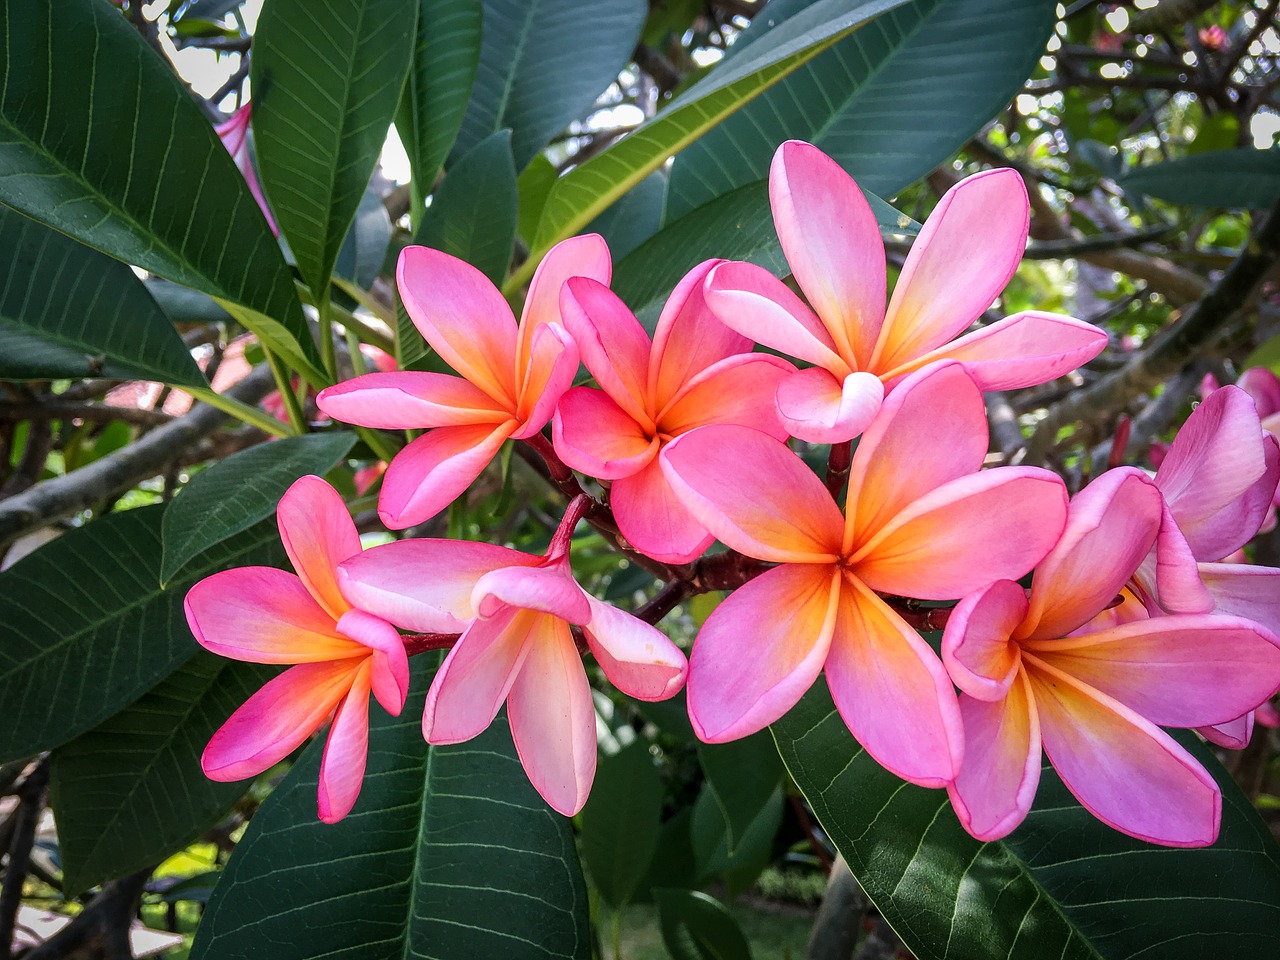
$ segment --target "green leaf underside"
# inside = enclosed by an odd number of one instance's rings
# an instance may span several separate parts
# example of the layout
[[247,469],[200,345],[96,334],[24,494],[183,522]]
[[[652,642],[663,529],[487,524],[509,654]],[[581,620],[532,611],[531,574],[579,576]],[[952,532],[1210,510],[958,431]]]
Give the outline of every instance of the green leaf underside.
[[[157,274],[276,318],[287,330],[299,363],[319,362],[291,278],[276,243],[248,187],[210,125],[166,63],[156,56],[116,9],[97,0],[64,0],[57,4],[30,3],[0,19],[0,201],[96,249]],[[75,25],[75,29],[55,29],[54,13]]]
[[1280,149],[1262,150],[1246,148],[1206,152],[1159,163],[1148,164],[1129,171],[1120,178],[1125,191],[1136,191],[1173,203],[1204,207],[1219,207],[1235,209],[1253,209],[1270,207],[1280,196]]
[[317,299],[324,296],[339,251],[376,164],[401,95],[414,47],[418,0],[275,0],[265,5],[255,38],[251,70],[253,91],[255,145],[265,191],[304,279]]
[[259,811],[215,890],[191,953],[194,960],[253,960],[276,952],[294,960],[384,957],[447,959],[497,957],[511,960],[590,957],[585,890],[569,821],[549,809],[530,785],[518,761],[503,714],[478,738],[455,746],[427,747],[420,731],[421,704],[431,675],[419,656],[412,661],[415,674],[407,706],[398,719],[372,705],[369,760],[361,795],[352,813],[335,826],[316,820],[316,787],[323,742],[315,741]]
[[1233,956],[1271,956],[1280,951],[1280,851],[1265,825],[1221,766],[1194,736],[1181,731],[1174,734],[1214,775],[1223,789],[1222,833],[1215,846],[1201,850],[1177,850],[1133,840],[1104,825],[1077,804],[1046,762],[1035,805],[1024,824],[1004,840],[984,844],[963,832],[944,791],[910,786],[882,768],[855,742],[832,705],[826,686],[818,685],[772,729],[787,768],[860,883],[910,949],[920,958],[1107,958],[1199,958],[1216,955],[1227,942]]
[[649,753],[649,742],[640,738],[600,761],[590,796],[581,816],[580,834],[583,859],[602,898],[612,907],[619,908],[631,900],[647,870],[657,847],[663,796],[662,782]]
[[163,556],[160,566],[160,583],[167,583],[193,558],[212,546],[274,514],[280,498],[299,477],[308,474],[323,475],[345,457],[356,441],[354,433],[334,432],[286,438],[261,444],[239,452],[196,474],[177,497],[166,506],[162,524]]
[[676,889],[660,889],[655,892],[659,908],[660,924],[664,942],[673,960],[748,960],[751,956],[750,948],[737,922],[724,905],[714,898],[702,892]]
[[276,667],[227,661],[203,650],[131,706],[53,752],[50,773],[50,801],[56,815],[65,893],[68,897],[106,880],[119,877],[164,859],[211,827],[246,788],[246,782],[220,783],[206,778],[199,757],[212,734],[246,700],[278,671]]
[[783,767],[772,739],[765,730],[751,736],[725,744],[697,744],[698,757],[706,778],[706,783],[725,822],[727,839],[727,852],[730,856],[783,778]]
[[[66,533],[0,573],[0,702],[5,704],[6,723],[0,725],[0,762],[61,745],[119,712],[187,661],[197,649],[183,615],[182,602],[189,587],[203,577],[232,566],[279,563],[284,557],[275,528],[269,524],[259,525],[213,547],[191,563],[184,574],[163,591],[159,586],[162,506],[152,506],[110,515]],[[46,585],[63,584],[63,595],[53,601]]]

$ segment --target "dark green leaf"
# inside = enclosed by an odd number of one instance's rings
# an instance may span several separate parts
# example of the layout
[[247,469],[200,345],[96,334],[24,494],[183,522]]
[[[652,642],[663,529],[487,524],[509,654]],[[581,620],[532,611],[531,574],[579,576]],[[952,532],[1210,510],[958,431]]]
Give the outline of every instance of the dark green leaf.
[[50,773],[50,801],[56,816],[63,874],[63,893],[70,897],[105,880],[119,877],[166,858],[208,829],[244,791],[247,784],[209,781],[200,766],[200,755],[215,730],[276,671],[274,667],[228,661],[202,650],[137,702],[53,752]]
[[781,825],[784,800],[782,788],[777,787],[757,805],[752,817],[733,849],[729,849],[727,824],[709,787],[704,787],[695,804],[691,826],[691,841],[699,876],[704,883],[717,877],[724,880],[729,897],[735,897],[747,891],[772,859],[774,839]]
[[497,284],[502,281],[510,261],[517,219],[516,173],[511,154],[510,131],[501,131],[487,138],[456,161],[433,196],[432,203],[425,213],[415,241],[460,258],[476,267]]
[[[215,890],[191,953],[195,960],[259,960],[265,944],[286,945],[289,960],[365,960],[370,957],[422,958],[585,959],[591,955],[586,922],[586,894],[569,822],[548,808],[530,785],[518,761],[503,713],[480,738],[454,746],[430,747],[421,739],[420,710],[408,706],[398,719],[372,707],[369,760],[362,793],[351,815],[334,826],[316,820],[317,775],[324,743],[314,742],[257,814]],[[416,657],[409,705],[421,704],[430,675]]]
[[657,846],[663,794],[662,785],[645,740],[637,739],[611,756],[604,757],[599,764],[589,799],[581,814],[580,834],[583,858],[603,900],[616,910],[630,901],[649,866]]
[[285,438],[240,451],[196,474],[177,497],[166,506],[162,525],[163,551],[159,581],[165,585],[191,560],[213,545],[274,514],[280,498],[297,479],[306,474],[323,474],[343,459],[355,442],[355,435],[344,431]]
[[166,589],[159,588],[162,507],[154,506],[109,515],[65,534],[0,573],[0,702],[5,704],[6,723],[0,724],[0,760],[24,756],[61,745],[119,712],[187,661],[198,648],[186,624],[182,603],[188,588],[201,578],[232,566],[278,563],[284,557],[275,528],[263,523],[207,550]]
[[265,190],[304,279],[318,299],[324,296],[339,250],[367,186],[384,143],[407,76],[414,42],[419,0],[274,0],[264,5],[255,38],[251,68],[255,145]]
[[[319,358],[304,319],[292,279],[261,211],[226,150],[169,65],[156,55],[118,11],[100,0],[60,0],[58,4],[32,3],[0,22],[0,58],[5,62],[5,83],[0,88],[0,201],[106,254],[255,311],[248,326],[268,339],[299,369],[312,373]],[[258,324],[257,316],[275,318],[272,324]]]
[[585,233],[598,233],[604,237],[615,260],[621,259],[658,231],[662,222],[666,177],[660,172],[653,172],[583,229]]
[[631,56],[646,17],[647,5],[641,0],[598,0],[585,10],[579,0],[483,0],[483,32],[478,73],[455,148],[455,155],[468,151],[490,135],[505,128],[512,130],[512,149],[518,169],[522,169],[553,136],[584,113],[612,81]]
[[1196,737],[1181,731],[1175,735],[1217,779],[1223,791],[1222,831],[1215,846],[1200,851],[1159,847],[1128,838],[1097,821],[1074,800],[1046,763],[1035,805],[1024,824],[1005,840],[983,844],[963,832],[944,792],[908,785],[880,767],[853,739],[833,707],[825,686],[817,686],[772,729],[787,767],[862,886],[908,947],[920,958],[1100,958],[1159,957],[1163,960],[1193,960],[1218,954],[1224,942],[1239,956],[1271,956],[1280,952],[1280,848],[1234,782]]
[[1253,209],[1270,207],[1280,196],[1280,150],[1262,150],[1247,148],[1206,152],[1135,168],[1123,175],[1119,181],[1126,191],[1146,194],[1173,203],[1204,207]]
[[360,202],[354,219],[339,251],[333,273],[355,283],[367,291],[381,271],[387,252],[392,232],[392,227],[386,208],[377,192],[371,189],[365,192]]
[[667,948],[674,960],[750,960],[751,954],[750,948],[736,920],[718,900],[702,892],[674,889],[662,889],[654,892],[659,908],[662,935]]
[[517,181],[518,195],[518,234],[528,245],[534,239],[543,208],[557,177],[556,168],[544,154],[538,154],[520,173]]
[[732,854],[766,802],[778,787],[784,775],[784,768],[772,738],[765,730],[748,737],[724,744],[698,743],[698,754],[708,787],[727,826],[727,853]]
[[156,303],[174,324],[222,324],[233,322],[233,317],[208,294],[156,277],[145,280],[144,286]]

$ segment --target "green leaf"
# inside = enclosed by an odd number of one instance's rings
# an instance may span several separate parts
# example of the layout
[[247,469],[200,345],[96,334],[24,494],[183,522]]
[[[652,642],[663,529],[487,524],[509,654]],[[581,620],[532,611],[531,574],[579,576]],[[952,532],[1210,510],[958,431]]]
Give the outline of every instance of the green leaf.
[[182,603],[189,586],[210,574],[234,566],[278,563],[284,558],[277,533],[271,524],[260,524],[206,551],[167,589],[159,588],[162,508],[158,505],[111,514],[66,533],[0,573],[0,702],[5,704],[6,722],[0,725],[0,762],[62,745],[119,712],[187,661],[198,648],[186,624]]
[[[290,960],[363,960],[370,957],[424,958],[585,959],[590,956],[585,890],[569,821],[550,810],[532,788],[518,761],[503,714],[477,739],[453,746],[430,747],[422,740],[419,711],[408,709],[394,719],[374,705],[370,727],[370,752],[362,793],[352,813],[335,826],[316,819],[317,776],[324,742],[313,743],[256,815],[215,890],[191,951],[194,960],[258,960],[265,944],[287,944]],[[421,704],[431,674],[417,657],[409,703]]]
[[334,275],[350,280],[362,289],[369,290],[380,272],[385,261],[392,232],[392,225],[382,199],[375,190],[369,189],[363,195],[352,223],[339,251],[334,268]]
[[512,160],[509,131],[501,131],[489,137],[456,161],[433,196],[432,203],[425,213],[415,241],[460,258],[476,267],[497,284],[503,280],[510,262],[517,221],[516,173]]
[[521,170],[553,136],[588,110],[628,62],[646,18],[647,6],[642,0],[598,0],[585,10],[580,0],[483,0],[484,27],[478,72],[455,147],[455,155],[468,151],[495,132],[510,128],[516,167]]
[[1160,847],[1126,837],[1098,821],[1075,801],[1046,763],[1035,804],[1025,823],[1005,840],[983,844],[963,831],[944,792],[908,785],[883,769],[855,742],[832,705],[826,686],[817,686],[772,729],[787,767],[866,892],[919,960],[938,957],[991,958],[1114,958],[1143,956],[1193,960],[1216,954],[1224,942],[1241,956],[1272,956],[1280,952],[1280,847],[1231,778],[1193,734],[1174,734],[1215,777],[1223,790],[1222,830],[1217,844],[1201,851]]
[[301,370],[319,361],[291,276],[259,208],[237,168],[181,82],[117,10],[99,0],[61,0],[56,4],[25,4],[21,13],[0,20],[0,57],[6,65],[4,85],[0,86],[0,201],[110,256],[276,319],[291,345],[289,356]]
[[1262,150],[1245,148],[1206,152],[1131,169],[1120,178],[1120,184],[1126,191],[1146,194],[1172,203],[1203,207],[1218,207],[1232,209],[1254,209],[1270,207],[1280,196],[1280,150]]
[[761,808],[778,787],[784,775],[784,768],[773,741],[765,730],[730,743],[714,744],[699,743],[697,748],[699,760],[706,778],[706,783],[727,826],[727,852],[732,855],[748,829],[758,816]]
[[[1054,7],[1039,0],[1012,0],[994,5],[987,0],[916,0],[877,19],[873,29],[859,31],[818,56],[678,156],[672,166],[667,219],[679,217],[726,191],[765,177],[777,145],[787,139],[804,139],[821,147],[854,176],[863,189],[888,197],[923,176],[961,147],[1019,90],[1038,58],[1054,24]],[[757,17],[732,48],[726,64],[749,56],[792,19],[805,15],[813,0],[800,0],[770,7],[778,19]]]
[[251,67],[255,145],[265,192],[302,275],[318,301],[325,295],[334,264],[383,146],[405,82],[414,45],[419,0],[274,0],[264,5],[255,37]]
[[583,859],[602,898],[616,910],[631,900],[647,870],[657,847],[663,796],[662,784],[649,752],[649,743],[643,739],[636,739],[613,755],[604,757],[599,764],[589,799],[581,814],[580,835]]
[[7,278],[0,290],[0,378],[19,379],[81,378],[95,376],[148,379],[193,386],[208,386],[184,343],[141,282],[127,266],[78,243],[6,207],[0,206],[0,272]]
[[666,176],[660,172],[654,172],[645,178],[583,229],[587,233],[598,233],[606,240],[614,260],[622,259],[661,228],[666,184]]
[[50,800],[57,821],[64,894],[72,897],[92,886],[158,862],[188,844],[215,823],[246,788],[246,782],[218,783],[205,777],[199,759],[209,738],[243,702],[278,671],[270,666],[227,661],[203,650],[131,706],[53,752],[50,771]]
[[660,167],[669,158],[835,42],[904,2],[900,0],[820,0],[770,33],[768,42],[758,42],[745,54],[716,69],[639,128],[560,178],[548,198],[530,258],[508,283],[508,290],[520,288],[547,250],[557,242],[577,232],[641,180]]
[[663,939],[673,960],[751,960],[751,950],[735,918],[718,900],[702,892],[676,889],[662,889],[655,891]]
[[735,897],[749,890],[764,869],[772,861],[774,839],[781,825],[784,801],[782,787],[776,787],[757,805],[736,844],[730,849],[727,823],[709,786],[705,786],[695,804],[690,828],[692,847],[699,876],[704,883],[714,878],[723,878],[728,896]]
[[533,241],[544,206],[557,177],[556,168],[545,155],[539,154],[520,172],[517,183],[519,199],[518,234],[527,244]]
[[162,555],[158,582],[166,585],[187,563],[206,549],[274,514],[280,498],[297,479],[306,474],[324,474],[344,458],[355,443],[355,435],[348,432],[331,432],[286,438],[258,445],[232,455],[195,475],[165,508],[162,526]]

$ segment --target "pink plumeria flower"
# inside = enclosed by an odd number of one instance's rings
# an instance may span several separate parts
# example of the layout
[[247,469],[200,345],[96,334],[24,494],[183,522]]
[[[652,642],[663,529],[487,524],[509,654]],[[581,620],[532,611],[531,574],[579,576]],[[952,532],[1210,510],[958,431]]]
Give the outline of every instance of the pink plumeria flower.
[[[1280,442],[1280,377],[1266,367],[1255,367],[1245,370],[1240,376],[1236,385],[1253,399],[1264,430]],[[1280,506],[1280,486],[1278,486],[1267,514],[1258,532],[1266,533],[1275,528],[1277,521],[1277,510]],[[1201,387],[1202,398],[1206,398],[1220,387],[1212,374],[1206,374]]]
[[779,380],[794,367],[777,357],[750,353],[753,343],[722,324],[704,308],[701,289],[707,273],[721,261],[710,260],[693,269],[676,288],[660,316],[652,343],[638,320],[606,286],[587,278],[570,278],[561,294],[562,313],[588,370],[603,389],[575,387],[563,396],[552,423],[555,451],[567,465],[591,477],[610,481],[610,504],[622,535],[639,551],[667,563],[685,563],[698,557],[715,539],[686,509],[663,475],[658,458],[661,449],[671,439],[697,427],[717,423],[739,423],[784,439],[789,435],[778,423],[773,398]]
[[759,343],[814,365],[783,380],[775,396],[780,417],[794,436],[813,443],[840,443],[860,434],[879,409],[884,393],[905,375],[943,357],[960,361],[982,390],[1004,390],[1042,383],[1064,374],[1095,357],[1107,343],[1105,332],[1073,318],[1035,311],[1017,314],[952,341],[990,306],[1012,276],[1022,256],[1028,233],[1028,201],[1020,175],[1006,168],[971,176],[948,191],[924,226],[908,256],[886,311],[885,253],[875,216],[854,181],[832,160],[811,144],[792,140],[780,145],[772,163],[769,186],[774,222],[787,260],[809,306],[764,268],[736,261],[717,267],[708,278],[707,305],[724,323]]
[[854,452],[844,517],[821,480],[781,442],[743,426],[706,426],[675,439],[662,454],[668,478],[698,519],[726,545],[749,556],[779,564],[732,593],[706,621],[691,652],[688,705],[695,732],[706,742],[720,742],[747,736],[782,716],[806,691],[824,668],[833,699],[851,732],[876,760],[902,778],[931,787],[951,782],[960,768],[964,740],[955,693],[935,652],[877,593],[936,600],[957,598],[997,578],[1023,576],[1049,551],[1064,527],[1067,495],[1059,477],[1038,468],[1008,467],[979,472],[989,441],[980,392],[958,364],[943,364],[912,374],[887,400]]
[[266,567],[244,567],[215,574],[197,583],[187,594],[184,612],[199,644],[224,657],[255,663],[296,664],[266,684],[236,711],[214,735],[202,755],[203,770],[212,780],[233,781],[257,775],[286,757],[334,714],[320,769],[318,801],[320,819],[331,824],[349,813],[360,791],[366,761],[370,691],[389,714],[398,715],[406,700],[409,665],[401,637],[392,624],[353,605],[340,591],[335,573],[340,562],[361,552],[359,536],[340,496],[320,478],[306,475],[294,483],[280,501],[277,513],[282,542],[297,575]]
[[341,421],[374,428],[429,430],[396,454],[387,470],[379,499],[379,514],[386,527],[400,529],[423,522],[445,508],[477,478],[507,439],[527,439],[544,427],[579,368],[579,350],[559,320],[558,296],[570,276],[587,276],[607,284],[612,273],[608,248],[600,237],[591,234],[563,241],[550,251],[534,275],[518,326],[501,292],[478,270],[458,258],[426,247],[406,246],[398,261],[397,282],[406,311],[433,349],[461,376],[424,372],[379,372],[357,377],[322,390],[317,400],[320,410]]
[[279,229],[264,196],[250,156],[248,138],[248,132],[251,119],[251,103],[245,103],[229,119],[215,127],[215,132],[235,162],[274,235],[279,237]]
[[543,557],[496,546],[465,541],[416,539],[375,547],[342,566],[340,576],[347,594],[410,628],[432,632],[464,631],[438,671],[429,692],[423,718],[423,736],[434,745],[466,741],[485,731],[506,701],[511,731],[520,760],[535,788],[554,809],[567,816],[577,813],[586,801],[596,767],[596,731],[593,698],[570,625],[580,626],[589,648],[609,680],[625,694],[647,701],[672,697],[683,685],[688,664],[679,649],[658,629],[591,596],[575,583],[568,561],[572,532],[586,503],[585,496],[573,503]]
[[[949,791],[962,825],[977,838],[989,841],[1006,835],[1026,817],[1038,786],[1042,748],[1072,794],[1100,820],[1133,837],[1170,846],[1205,846],[1217,839],[1221,802],[1219,789],[1211,776],[1160,727],[1192,727],[1229,720],[1268,698],[1280,684],[1280,648],[1275,637],[1251,621],[1231,616],[1195,614],[1148,618],[1123,586],[1157,540],[1163,508],[1159,491],[1143,472],[1123,466],[1103,474],[1073,499],[1064,536],[1035,571],[1029,596],[1017,583],[1002,579],[961,600],[950,615],[943,638],[943,660],[963,694],[960,703],[966,737],[965,765]],[[1120,594],[1125,616],[1106,609]]]

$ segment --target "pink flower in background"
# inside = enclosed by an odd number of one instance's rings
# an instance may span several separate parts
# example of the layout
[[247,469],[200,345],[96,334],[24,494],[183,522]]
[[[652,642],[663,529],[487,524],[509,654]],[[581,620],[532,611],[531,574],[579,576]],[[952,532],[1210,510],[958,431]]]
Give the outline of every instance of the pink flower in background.
[[306,475],[294,483],[279,502],[278,519],[282,542],[297,575],[269,567],[247,567],[225,571],[201,580],[187,593],[184,612],[199,644],[222,657],[257,663],[295,664],[256,692],[212,737],[202,756],[202,766],[211,780],[232,781],[257,775],[286,757],[333,715],[320,771],[318,802],[320,819],[334,823],[349,813],[359,794],[365,767],[368,737],[368,701],[370,693],[393,715],[399,715],[408,691],[408,661],[399,633],[390,623],[353,606],[338,588],[337,564],[361,551],[360,539],[340,496],[320,478]]
[[607,283],[612,272],[608,250],[600,236],[588,235],[561,242],[546,255],[533,278],[518,326],[503,296],[482,273],[463,261],[427,247],[405,247],[396,270],[400,296],[410,317],[431,346],[460,376],[421,372],[373,372],[324,389],[317,399],[320,409],[336,419],[366,427],[429,430],[396,454],[386,472],[379,502],[379,515],[388,528],[401,529],[423,522],[446,507],[476,479],[507,439],[524,439],[540,431],[550,419],[559,399],[570,386],[579,364],[578,348],[559,321],[559,290],[570,276],[585,276]]
[[[1280,442],[1280,377],[1266,367],[1254,367],[1246,370],[1239,377],[1236,386],[1245,391],[1254,401],[1262,428]],[[1277,486],[1271,507],[1259,531],[1264,533],[1274,529],[1277,521],[1277,509],[1280,505],[1280,486]],[[1201,396],[1206,399],[1220,387],[1212,374],[1207,374],[1201,383]]]
[[824,669],[836,706],[855,737],[879,763],[903,778],[929,787],[951,783],[961,767],[964,740],[955,692],[934,651],[877,593],[937,600],[960,597],[998,578],[1023,576],[1057,541],[1065,520],[1067,495],[1061,480],[1045,470],[1013,466],[979,472],[989,442],[981,395],[959,364],[947,363],[914,373],[890,396],[854,451],[844,517],[822,482],[783,443],[741,426],[705,426],[673,440],[661,455],[668,478],[695,516],[726,545],[747,555],[779,564],[729,595],[705,623],[691,652],[688,703],[695,732],[706,742],[720,742],[747,736],[777,719],[795,704]]
[[769,272],[750,263],[730,262],[715,268],[708,277],[706,303],[726,325],[761,344],[814,364],[784,379],[775,395],[779,415],[794,437],[816,443],[837,443],[858,435],[874,417],[886,391],[907,374],[941,358],[958,360],[982,390],[1005,390],[1042,383],[1066,373],[1096,356],[1108,342],[1104,331],[1073,318],[1034,311],[1017,314],[952,341],[989,307],[1013,275],[1023,253],[1028,233],[1028,201],[1020,175],[1009,169],[987,171],[967,178],[946,193],[914,242],[886,310],[885,252],[877,220],[856,184],[835,162],[809,143],[789,140],[777,149],[770,172],[770,195],[775,225],[790,267],[808,305]]
[[684,655],[660,630],[591,596],[574,582],[569,562],[570,539],[586,497],[572,503],[545,556],[536,556],[501,547],[465,541],[414,539],[375,547],[344,564],[339,572],[344,591],[362,605],[408,628],[434,632],[464,630],[437,673],[429,692],[423,718],[423,735],[434,745],[469,741],[487,728],[506,701],[512,735],[522,764],[535,788],[554,809],[568,816],[579,812],[586,800],[596,768],[595,712],[590,688],[570,626],[577,625],[607,678],[622,692],[642,700],[661,700],[673,696],[683,685],[687,667]]
[[244,103],[229,119],[215,127],[215,131],[240,171],[274,235],[279,237],[279,230],[264,196],[250,156],[248,138],[248,134],[251,117],[251,103]]
[[[943,660],[962,694],[960,703],[966,738],[965,765],[949,791],[963,826],[978,839],[991,840],[1008,834],[1026,817],[1039,783],[1041,746],[1072,794],[1099,819],[1134,837],[1171,846],[1204,846],[1217,839],[1221,794],[1212,777],[1160,727],[1194,727],[1230,720],[1270,697],[1280,685],[1280,646],[1274,637],[1254,622],[1233,616],[1192,614],[1147,619],[1122,589],[1157,540],[1163,509],[1160,492],[1143,472],[1122,466],[1101,476],[1073,499],[1064,536],[1035,571],[1029,596],[1018,584],[1004,578],[963,599],[952,612],[943,637]],[[1108,608],[1117,595],[1125,596],[1126,615],[1117,616]]]
[[604,284],[585,278],[569,279],[561,296],[562,312],[587,368],[602,390],[576,386],[563,396],[553,420],[554,449],[566,464],[589,476],[609,481],[610,504],[622,535],[641,552],[666,563],[684,563],[697,558],[714,539],[686,509],[663,475],[658,457],[664,444],[693,428],[715,423],[738,423],[785,440],[787,432],[779,426],[772,398],[780,379],[795,368],[778,357],[750,353],[753,344],[712,317],[702,302],[702,282],[718,261],[708,261],[695,268],[677,286],[658,321],[653,342],[628,308]]

